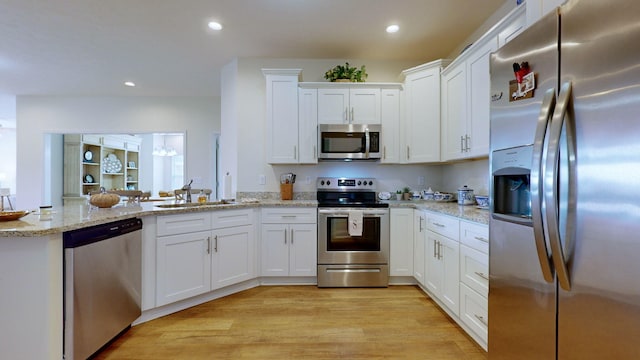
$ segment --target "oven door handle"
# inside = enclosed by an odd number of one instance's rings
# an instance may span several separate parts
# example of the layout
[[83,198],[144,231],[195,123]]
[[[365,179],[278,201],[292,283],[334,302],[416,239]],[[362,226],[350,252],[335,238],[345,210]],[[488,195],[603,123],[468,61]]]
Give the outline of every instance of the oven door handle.
[[[327,214],[331,216],[332,217],[348,217],[349,213],[347,212],[339,211],[328,209],[320,209],[318,210],[319,214]],[[365,210],[367,211],[363,211],[363,216],[378,216],[376,217],[384,216],[388,214],[388,210]]]

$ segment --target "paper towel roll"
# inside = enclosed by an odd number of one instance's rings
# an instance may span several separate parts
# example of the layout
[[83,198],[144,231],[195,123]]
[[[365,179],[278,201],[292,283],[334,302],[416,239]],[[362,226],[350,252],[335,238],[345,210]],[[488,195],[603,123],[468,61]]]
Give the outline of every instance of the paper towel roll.
[[223,180],[224,185],[223,190],[223,199],[228,200],[233,198],[232,195],[232,181],[231,174],[230,176],[228,172],[224,177],[224,182]]

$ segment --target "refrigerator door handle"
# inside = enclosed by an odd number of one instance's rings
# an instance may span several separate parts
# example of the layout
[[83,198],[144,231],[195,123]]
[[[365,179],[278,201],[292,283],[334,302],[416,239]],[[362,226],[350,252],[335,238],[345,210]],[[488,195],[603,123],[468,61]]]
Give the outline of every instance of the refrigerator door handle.
[[544,211],[545,203],[543,197],[543,180],[542,176],[543,172],[542,168],[545,140],[550,121],[553,115],[553,110],[556,104],[555,88],[551,88],[545,93],[537,123],[533,147],[533,152],[532,165],[530,173],[531,211],[535,242],[538,258],[543,276],[546,282],[551,283],[554,281],[554,277],[551,257],[545,239],[544,222],[542,216]]
[[[575,151],[570,150],[573,148],[572,120],[568,115],[569,105],[572,95],[572,85],[570,81],[562,85],[558,98],[558,103],[551,122],[544,180],[544,188],[546,208],[546,220],[553,261],[559,283],[562,289],[570,291],[571,286],[565,253],[562,244],[560,236],[559,199],[559,180],[558,182],[561,139],[563,126],[566,118],[567,124],[567,151],[574,152],[566,154],[569,159],[569,169],[562,169],[568,172],[570,183],[574,179],[575,169]],[[570,245],[572,233],[572,222],[568,215],[565,232],[565,243]],[[572,199],[575,186],[569,186],[569,205],[572,206],[576,203]],[[567,208],[568,214],[572,213],[573,209]]]

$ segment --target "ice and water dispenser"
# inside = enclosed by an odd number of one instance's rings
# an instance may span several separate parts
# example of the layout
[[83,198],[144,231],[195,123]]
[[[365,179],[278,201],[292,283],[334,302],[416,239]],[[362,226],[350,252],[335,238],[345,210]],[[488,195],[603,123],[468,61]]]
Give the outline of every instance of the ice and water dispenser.
[[530,184],[530,177],[533,146],[522,146],[501,150],[497,150],[492,153],[492,195],[493,193],[492,205],[493,209],[492,216],[497,219],[528,225],[531,225],[531,207]]

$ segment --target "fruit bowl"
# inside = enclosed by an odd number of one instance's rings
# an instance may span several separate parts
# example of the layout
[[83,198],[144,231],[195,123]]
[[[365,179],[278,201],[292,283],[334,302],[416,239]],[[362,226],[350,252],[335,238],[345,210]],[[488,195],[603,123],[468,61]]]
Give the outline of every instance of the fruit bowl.
[[0,211],[0,221],[9,221],[16,220],[25,216],[30,213],[29,212],[29,211],[24,210],[22,211]]

